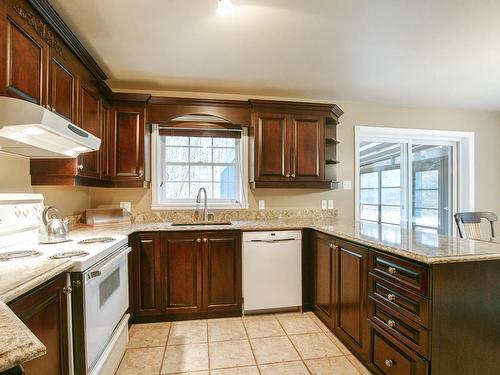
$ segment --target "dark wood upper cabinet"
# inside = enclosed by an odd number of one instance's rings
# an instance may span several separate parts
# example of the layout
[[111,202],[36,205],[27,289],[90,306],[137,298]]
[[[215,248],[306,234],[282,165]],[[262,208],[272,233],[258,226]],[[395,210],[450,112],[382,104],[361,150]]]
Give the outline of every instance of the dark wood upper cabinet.
[[[78,96],[78,125],[83,129],[92,134],[100,138],[101,136],[102,124],[100,120],[100,96],[95,86],[83,80],[80,80]],[[100,158],[99,151],[83,153],[79,156],[78,173],[81,177],[100,178]]]
[[113,107],[111,111],[111,121],[110,146],[111,179],[118,182],[141,182],[144,178],[144,108],[134,107]]
[[68,69],[64,65],[60,60],[61,59],[51,54],[49,72],[50,76],[49,83],[49,109],[65,118],[69,121],[75,123],[76,117],[76,76]]
[[11,302],[9,306],[12,310],[23,322],[38,339],[43,343],[47,350],[46,354],[22,364],[26,375],[65,375],[69,373],[68,354],[68,319],[67,312],[66,275],[63,274],[41,286]]
[[242,291],[242,281],[241,236],[239,232],[221,232],[203,233],[202,243],[203,245],[203,306],[205,311],[226,311],[228,310],[241,311]]
[[335,308],[334,303],[335,279],[334,274],[335,270],[334,259],[335,255],[334,250],[334,245],[331,237],[315,232],[314,242],[313,267],[314,280],[313,285],[313,308],[322,319],[326,325],[333,329],[334,325],[334,314]]
[[162,235],[162,246],[161,250],[162,258],[162,288],[164,308],[163,309],[165,313],[175,314],[199,312],[202,308],[202,267],[201,244],[201,233],[195,232],[180,232],[178,233],[171,233]]
[[291,149],[291,158],[292,162],[291,173],[291,177],[297,181],[322,181],[324,177],[324,119],[319,116],[308,116],[292,115],[290,123],[291,129],[290,133],[292,142]]
[[[6,46],[1,48],[6,48],[5,65],[5,70],[2,74],[2,80],[5,79],[5,94],[11,96],[19,98],[41,105],[46,105],[46,94],[48,67],[48,56],[49,52],[48,45],[35,33],[31,29],[21,27],[19,22],[10,17],[6,17]],[[16,15],[12,15],[17,19]]]
[[111,133],[110,112],[111,110],[109,104],[105,100],[101,100],[101,130],[102,128],[101,137],[100,157],[101,163],[101,178],[105,180],[110,178],[111,160]]

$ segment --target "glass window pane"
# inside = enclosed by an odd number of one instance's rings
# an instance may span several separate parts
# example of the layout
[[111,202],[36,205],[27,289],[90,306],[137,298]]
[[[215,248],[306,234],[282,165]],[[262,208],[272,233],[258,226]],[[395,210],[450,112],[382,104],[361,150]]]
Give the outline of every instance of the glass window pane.
[[164,190],[165,192],[165,197],[168,199],[185,199],[189,198],[189,185],[187,182],[183,183],[173,183],[167,182],[166,181]]
[[171,146],[188,146],[189,144],[189,137],[179,137],[169,136],[165,136],[165,144]]
[[188,162],[189,148],[185,147],[175,147],[167,146],[165,152],[165,156],[166,162]]
[[203,187],[206,189],[208,198],[213,198],[212,191],[212,183],[191,183],[190,186],[189,196],[195,199],[200,188]]
[[438,210],[426,209],[414,209],[413,218],[414,223],[417,225],[432,227],[433,227],[437,228],[439,223],[438,214]]
[[398,169],[394,169],[390,170],[383,170],[381,173],[382,187],[399,187],[400,185],[400,170]]
[[178,165],[167,165],[166,167],[165,180],[168,181],[174,182],[175,181],[189,181],[189,168],[188,166]]
[[235,184],[231,183],[215,183],[213,184],[214,188],[214,198],[217,199],[229,199],[234,200],[237,196],[237,192]]
[[400,188],[382,188],[381,191],[382,204],[387,205],[400,205]]
[[379,198],[378,189],[360,189],[361,201],[362,204],[378,204],[379,202]]
[[216,147],[235,147],[236,143],[236,139],[234,138],[213,138],[213,146]]
[[195,163],[211,163],[212,161],[212,149],[210,148],[203,148],[199,147],[201,148],[191,148],[190,151],[190,162]]
[[212,138],[208,137],[190,137],[190,146],[193,147],[211,147],[212,145]]
[[372,172],[370,173],[362,173],[360,177],[360,187],[363,188],[378,188],[379,184],[378,177],[378,172]]
[[216,163],[234,163],[236,160],[236,150],[233,148],[214,148],[213,151],[213,162]]
[[400,207],[382,206],[381,209],[381,221],[385,223],[395,224],[399,225],[401,220],[400,215]]
[[214,166],[214,175],[213,180],[214,182],[218,182],[235,183],[236,177],[236,168],[233,166]]
[[377,206],[373,206],[361,205],[360,214],[360,219],[363,220],[378,221],[378,208]]
[[438,170],[430,170],[428,171],[420,171],[415,173],[415,189],[439,189],[439,174]]
[[439,190],[416,190],[414,198],[415,204],[415,208],[438,208],[439,204]]
[[213,167],[209,165],[205,166],[191,166],[190,171],[190,179],[191,181],[202,182],[206,182],[208,183],[212,181],[212,169]]

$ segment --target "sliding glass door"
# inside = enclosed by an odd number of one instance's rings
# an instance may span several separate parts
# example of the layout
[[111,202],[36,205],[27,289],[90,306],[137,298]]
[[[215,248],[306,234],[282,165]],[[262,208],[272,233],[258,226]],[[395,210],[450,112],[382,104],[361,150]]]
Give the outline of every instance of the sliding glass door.
[[418,142],[410,139],[398,142],[384,142],[384,139],[366,138],[360,141],[358,146],[359,174],[359,220],[368,223],[406,227],[421,231],[445,234],[452,234],[452,216],[454,204],[455,169],[453,165],[455,159],[456,145],[452,143],[439,142]]

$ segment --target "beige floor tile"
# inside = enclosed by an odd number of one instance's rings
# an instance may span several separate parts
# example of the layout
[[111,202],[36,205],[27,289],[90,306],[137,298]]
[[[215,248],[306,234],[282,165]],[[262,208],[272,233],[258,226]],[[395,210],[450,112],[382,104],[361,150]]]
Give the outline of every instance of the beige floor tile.
[[309,313],[309,315],[308,315],[318,326],[322,331],[326,333],[327,332],[331,332],[329,328],[313,313]]
[[247,339],[247,335],[241,318],[234,319],[217,319],[208,321],[208,338],[210,342],[221,341],[234,340]]
[[280,337],[276,337],[252,339],[250,341],[258,364],[264,364],[299,360],[300,358],[289,339],[285,335]]
[[235,340],[233,341],[213,342],[209,343],[210,370],[215,369],[235,367],[255,365],[255,361],[251,349],[250,345],[248,340]]
[[151,348],[129,349],[126,351],[118,369],[115,375],[127,375],[150,374],[155,374],[159,373],[164,350],[163,346]]
[[298,361],[299,362],[292,362],[271,364],[259,366],[260,371],[262,375],[308,375],[309,373],[305,366],[302,362]]
[[250,338],[256,338],[278,336],[286,335],[277,319],[272,316],[264,316],[259,319],[254,318],[250,319],[245,319],[244,321],[247,332]]
[[170,326],[170,322],[164,322],[160,323],[138,324],[132,325],[129,331],[129,337],[128,348],[139,348],[146,347],[165,346],[166,344]]
[[308,359],[339,356],[344,355],[337,346],[323,333],[314,333],[316,334],[291,335],[290,338],[295,347],[298,351],[303,359]]
[[352,364],[357,370],[360,374],[365,375],[370,375],[371,373],[355,356],[351,354],[352,355],[347,355],[346,357]]
[[215,370],[211,370],[211,375],[259,375],[259,372],[256,366],[251,366],[249,367],[243,367],[224,369]]
[[344,355],[339,357],[325,358],[318,359],[304,360],[307,366],[313,375],[329,375],[333,374],[338,375],[359,375],[356,369],[348,359]]
[[208,370],[208,344],[189,344],[187,345],[183,345],[167,346],[163,363],[161,374],[170,374],[197,371]]
[[192,372],[184,372],[180,373],[170,374],[168,375],[210,375],[210,372],[208,371],[196,371]]
[[177,322],[172,324],[170,333],[167,345],[179,345],[183,344],[206,343],[207,341],[207,322],[205,320],[201,321]]
[[351,351],[333,334],[334,333],[329,332],[325,334],[342,352],[345,355],[352,355]]
[[322,332],[321,330],[311,318],[306,315],[300,315],[302,316],[294,315],[288,316],[282,315],[278,315],[277,317],[287,334],[294,334],[317,333]]

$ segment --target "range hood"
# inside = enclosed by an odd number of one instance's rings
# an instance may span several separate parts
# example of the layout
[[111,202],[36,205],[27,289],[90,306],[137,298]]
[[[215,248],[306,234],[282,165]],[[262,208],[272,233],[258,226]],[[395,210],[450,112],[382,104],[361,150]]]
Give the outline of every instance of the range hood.
[[93,135],[78,127],[57,114],[50,111],[38,105],[24,100],[0,96],[0,151],[25,156],[31,158],[75,158],[81,153],[99,150],[101,140]]

